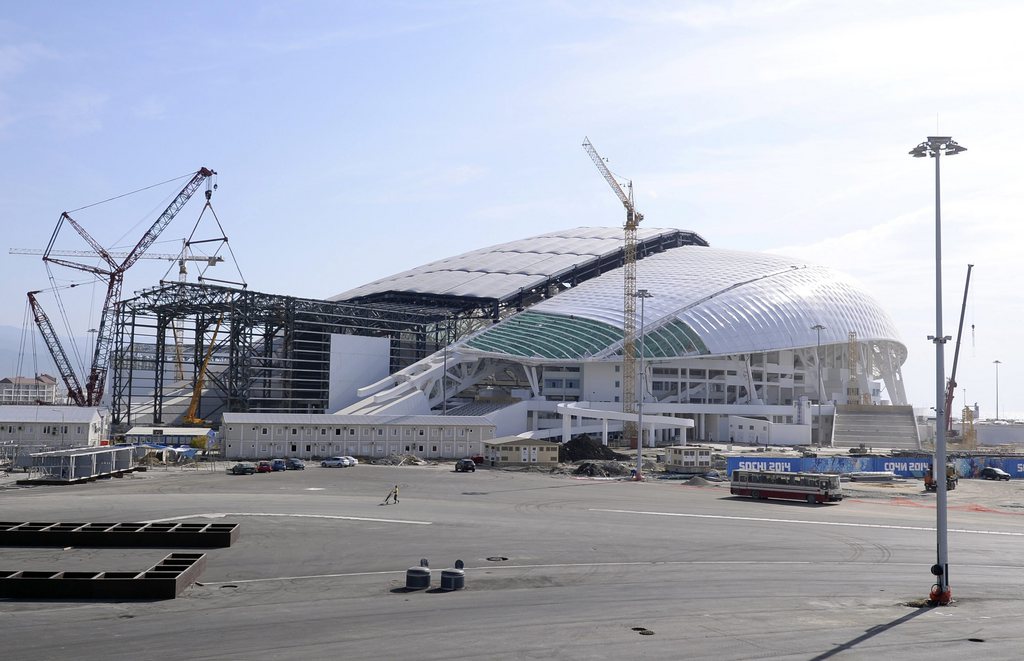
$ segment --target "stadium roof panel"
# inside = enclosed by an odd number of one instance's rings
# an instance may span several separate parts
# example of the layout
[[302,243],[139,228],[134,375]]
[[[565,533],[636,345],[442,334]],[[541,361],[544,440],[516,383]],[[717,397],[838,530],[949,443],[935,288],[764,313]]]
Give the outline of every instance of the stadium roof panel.
[[[816,345],[815,323],[824,325],[820,340],[827,344],[845,343],[852,331],[859,341],[883,341],[900,345],[899,353],[906,354],[892,319],[859,285],[825,267],[783,256],[688,246],[654,255],[637,264],[637,284],[654,295],[636,307],[638,318],[642,308],[645,339],[644,355],[653,358],[747,353]],[[623,317],[623,278],[621,268],[585,282],[466,339],[466,349],[543,360],[605,358],[621,354]]]
[[[576,278],[585,279],[617,267],[619,263],[607,263],[609,258],[619,256],[623,250],[623,230],[616,227],[578,227],[519,240],[473,251],[434,262],[378,280],[331,297],[330,301],[373,300],[388,294],[391,299],[405,295],[429,295],[501,301],[512,300],[526,291],[545,286],[552,280]],[[672,247],[691,244],[708,245],[704,239],[694,233],[676,229],[643,228],[638,230],[638,258]]]

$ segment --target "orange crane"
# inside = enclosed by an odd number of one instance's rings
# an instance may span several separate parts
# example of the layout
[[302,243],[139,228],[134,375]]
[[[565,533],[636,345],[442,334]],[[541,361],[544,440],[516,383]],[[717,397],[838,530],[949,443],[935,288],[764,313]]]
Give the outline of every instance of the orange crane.
[[[624,248],[623,271],[624,276],[623,325],[623,378],[622,401],[624,413],[637,413],[636,378],[636,300],[637,296],[636,277],[636,250],[638,225],[643,219],[643,215],[634,208],[632,181],[626,180],[627,193],[613,175],[588,138],[584,140],[583,147],[607,182],[622,203],[626,211],[626,220],[624,226]],[[632,442],[636,435],[636,424],[628,420],[624,427],[626,440]]]
[[205,381],[205,376],[216,345],[216,339],[224,316],[222,313],[217,321],[211,340],[208,347],[202,364],[198,372],[189,407],[183,417],[184,424],[189,425],[201,425],[205,423],[205,420],[198,416],[201,394]]
[[[62,213],[42,257],[43,261],[90,273],[107,282],[107,290],[101,313],[90,370],[84,391],[49,320],[35,296],[39,291],[28,292],[28,298],[36,323],[64,381],[70,398],[79,406],[99,406],[103,396],[114,332],[114,320],[125,273],[147,250],[202,184],[206,183],[206,206],[210,206],[212,192],[216,187],[211,178],[217,174],[204,166],[196,172],[134,247],[121,262],[115,260],[113,254],[105,249],[67,212]],[[54,244],[62,227],[66,221],[89,245],[104,263],[104,267],[76,262],[57,257]]]

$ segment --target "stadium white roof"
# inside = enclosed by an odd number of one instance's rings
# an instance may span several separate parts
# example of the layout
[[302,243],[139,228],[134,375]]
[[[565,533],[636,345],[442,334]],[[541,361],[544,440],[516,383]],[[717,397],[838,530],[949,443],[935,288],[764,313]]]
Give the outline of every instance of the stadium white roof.
[[[637,262],[637,285],[653,295],[643,300],[644,352],[649,358],[706,355],[724,355],[813,346],[817,343],[816,323],[826,326],[821,335],[822,344],[846,343],[852,330],[860,341],[892,342],[902,363],[907,353],[891,318],[858,284],[824,267],[788,257],[684,245]],[[464,340],[463,347],[486,354],[553,360],[599,359],[621,353],[623,318],[623,277],[621,268],[585,282]],[[641,311],[641,301],[637,301],[637,316]]]
[[[434,262],[378,280],[331,297],[330,301],[340,301],[387,292],[399,292],[503,300],[542,284],[548,280],[572,273],[575,268],[581,268],[623,250],[623,229],[615,227],[578,227],[484,248]],[[680,233],[675,229],[642,228],[638,230],[638,241]]]

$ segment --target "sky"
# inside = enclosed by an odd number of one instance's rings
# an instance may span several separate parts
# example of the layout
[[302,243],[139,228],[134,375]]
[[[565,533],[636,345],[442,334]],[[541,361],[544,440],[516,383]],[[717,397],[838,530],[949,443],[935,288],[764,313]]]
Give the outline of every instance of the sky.
[[[911,158],[907,152],[930,135],[950,135],[969,151],[941,160],[943,335],[956,335],[968,263],[974,264],[953,411],[977,401],[983,418],[1000,417],[1024,417],[1024,360],[1011,356],[1023,314],[1015,268],[1022,239],[1022,161],[1012,150],[1022,137],[1024,4],[1013,2],[767,0],[702,2],[641,0],[253,2],[182,5],[124,2],[5,3],[0,14],[0,211],[6,248],[45,248],[63,210],[71,213],[105,248],[131,249],[190,175],[204,165],[219,172],[212,205],[235,257],[206,275],[246,281],[253,290],[322,299],[393,273],[481,247],[575,226],[622,226],[623,209],[580,145],[588,136],[615,174],[632,180],[644,226],[695,230],[715,247],[784,254],[821,263],[857,279],[890,313],[910,354],[903,370],[910,402],[919,407],[935,406],[935,241],[935,161]],[[0,254],[0,326],[24,328],[27,291],[52,287],[39,257],[6,254]],[[95,326],[103,288],[89,285],[39,295],[52,318],[63,303],[75,335]],[[218,236],[199,194],[182,210],[149,251],[176,253],[185,235]],[[178,275],[167,262],[142,260],[127,273],[125,295]],[[89,281],[85,275],[54,267],[53,286]],[[87,248],[66,226],[54,247]],[[161,182],[170,182],[109,203],[90,205]]]

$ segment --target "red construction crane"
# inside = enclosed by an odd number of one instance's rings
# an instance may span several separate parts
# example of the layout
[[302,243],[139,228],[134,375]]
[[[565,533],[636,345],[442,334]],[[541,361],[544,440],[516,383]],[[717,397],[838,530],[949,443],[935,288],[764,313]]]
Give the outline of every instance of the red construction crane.
[[[211,179],[217,172],[204,167],[196,172],[120,264],[77,222],[66,212],[62,213],[42,258],[46,262],[90,273],[107,282],[107,290],[101,313],[90,370],[84,391],[48,318],[36,299],[37,291],[27,293],[35,320],[49,351],[55,362],[71,398],[78,406],[98,406],[102,399],[108,369],[114,330],[114,320],[125,273],[157,239],[162,232],[203,183],[207,182],[206,203],[209,207],[212,191],[216,188]],[[54,244],[65,220],[88,243],[98,257],[105,262],[106,268],[57,258]]]

